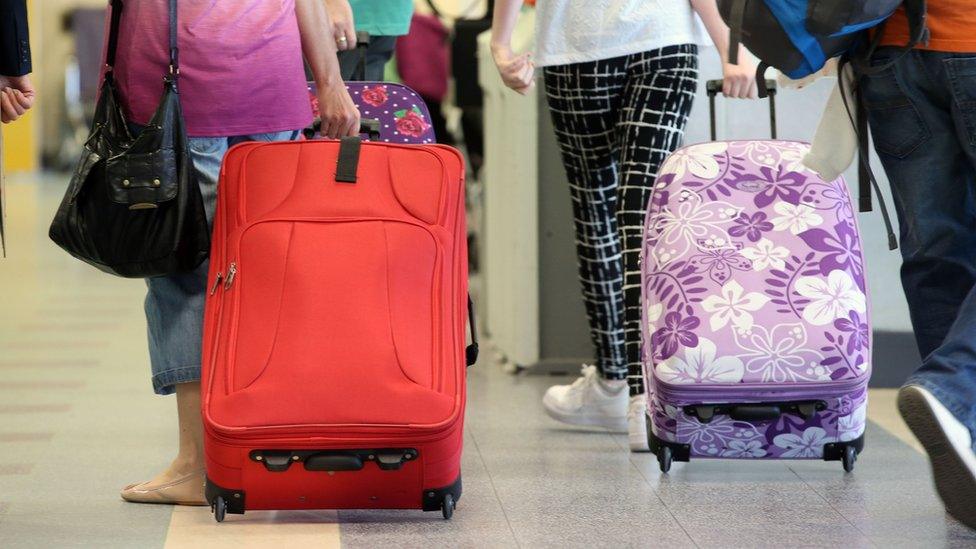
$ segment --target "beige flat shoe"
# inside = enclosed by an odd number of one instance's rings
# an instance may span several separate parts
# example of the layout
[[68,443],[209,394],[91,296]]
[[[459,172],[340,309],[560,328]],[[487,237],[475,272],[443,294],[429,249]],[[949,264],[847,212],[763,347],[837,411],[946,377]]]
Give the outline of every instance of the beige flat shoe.
[[127,485],[120,493],[122,499],[129,502],[194,506],[203,506],[207,505],[204,495],[205,471],[201,469],[188,475],[150,489],[144,488],[146,483]]

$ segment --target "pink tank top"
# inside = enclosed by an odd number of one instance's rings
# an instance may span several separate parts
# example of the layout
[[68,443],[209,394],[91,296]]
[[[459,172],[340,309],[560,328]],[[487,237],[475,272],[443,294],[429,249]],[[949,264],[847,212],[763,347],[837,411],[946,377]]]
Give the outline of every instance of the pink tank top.
[[[299,129],[311,123],[312,115],[306,87],[299,33],[293,0],[178,0],[178,44],[180,51],[180,76],[178,85],[189,136],[234,136]],[[133,123],[146,124],[156,109],[162,90],[162,77],[168,69],[168,16],[166,0],[125,1],[115,71],[126,114]]]

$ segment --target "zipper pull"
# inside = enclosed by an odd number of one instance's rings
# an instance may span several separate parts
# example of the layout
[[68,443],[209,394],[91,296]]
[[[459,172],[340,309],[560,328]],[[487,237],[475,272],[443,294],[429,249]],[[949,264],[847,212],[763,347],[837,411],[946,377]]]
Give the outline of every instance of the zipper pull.
[[224,286],[225,291],[229,290],[233,283],[237,270],[236,262],[231,262],[228,268],[228,272],[227,277],[225,281]]
[[209,295],[212,296],[215,294],[222,280],[223,276],[222,272],[218,272],[215,279],[214,283],[211,288]]

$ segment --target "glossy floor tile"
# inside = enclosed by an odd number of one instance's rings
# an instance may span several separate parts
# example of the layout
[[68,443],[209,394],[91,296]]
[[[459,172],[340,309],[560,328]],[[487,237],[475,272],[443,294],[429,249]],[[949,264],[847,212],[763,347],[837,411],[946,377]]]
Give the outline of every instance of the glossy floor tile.
[[207,508],[178,508],[125,504],[116,495],[124,484],[143,480],[167,464],[176,443],[174,399],[153,396],[149,380],[142,308],[143,282],[110,278],[69,258],[46,240],[46,226],[58,198],[58,179],[21,177],[10,185],[9,258],[0,261],[0,486],[0,548],[73,547],[419,547],[669,547],[976,547],[976,534],[946,517],[932,488],[927,462],[894,410],[893,391],[873,391],[866,450],[853,474],[844,474],[838,463],[698,461],[675,465],[670,475],[660,475],[653,455],[628,453],[626,436],[558,425],[543,414],[539,401],[547,385],[567,379],[507,374],[487,357],[470,370],[465,454],[463,459],[464,493],[453,521],[444,522],[438,514],[396,511],[250,512],[215,525]]

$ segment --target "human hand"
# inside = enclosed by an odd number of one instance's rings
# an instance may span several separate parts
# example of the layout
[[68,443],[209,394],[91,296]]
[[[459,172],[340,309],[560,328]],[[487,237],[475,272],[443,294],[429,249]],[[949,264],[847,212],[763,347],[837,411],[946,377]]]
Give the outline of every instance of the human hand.
[[10,77],[0,75],[0,122],[7,123],[14,121],[21,117],[26,111],[32,107],[36,97],[36,92],[32,85],[28,76]]
[[534,78],[535,66],[529,53],[524,53],[516,56],[509,46],[498,46],[492,45],[492,52],[493,59],[505,85],[519,93],[525,95],[531,90],[534,84]]
[[326,0],[325,4],[329,18],[332,24],[332,32],[334,36],[336,47],[338,51],[352,50],[356,47],[357,41],[352,8],[348,0]]
[[343,82],[339,79],[335,84],[318,87],[317,96],[321,120],[321,127],[320,132],[322,136],[334,139],[346,136],[354,136],[359,134],[360,122],[360,113],[351,98]]
[[734,65],[728,63],[727,59],[723,59],[723,95],[730,98],[755,99],[758,95],[756,76],[757,67],[752,61],[750,55],[744,48],[740,48],[738,64]]

